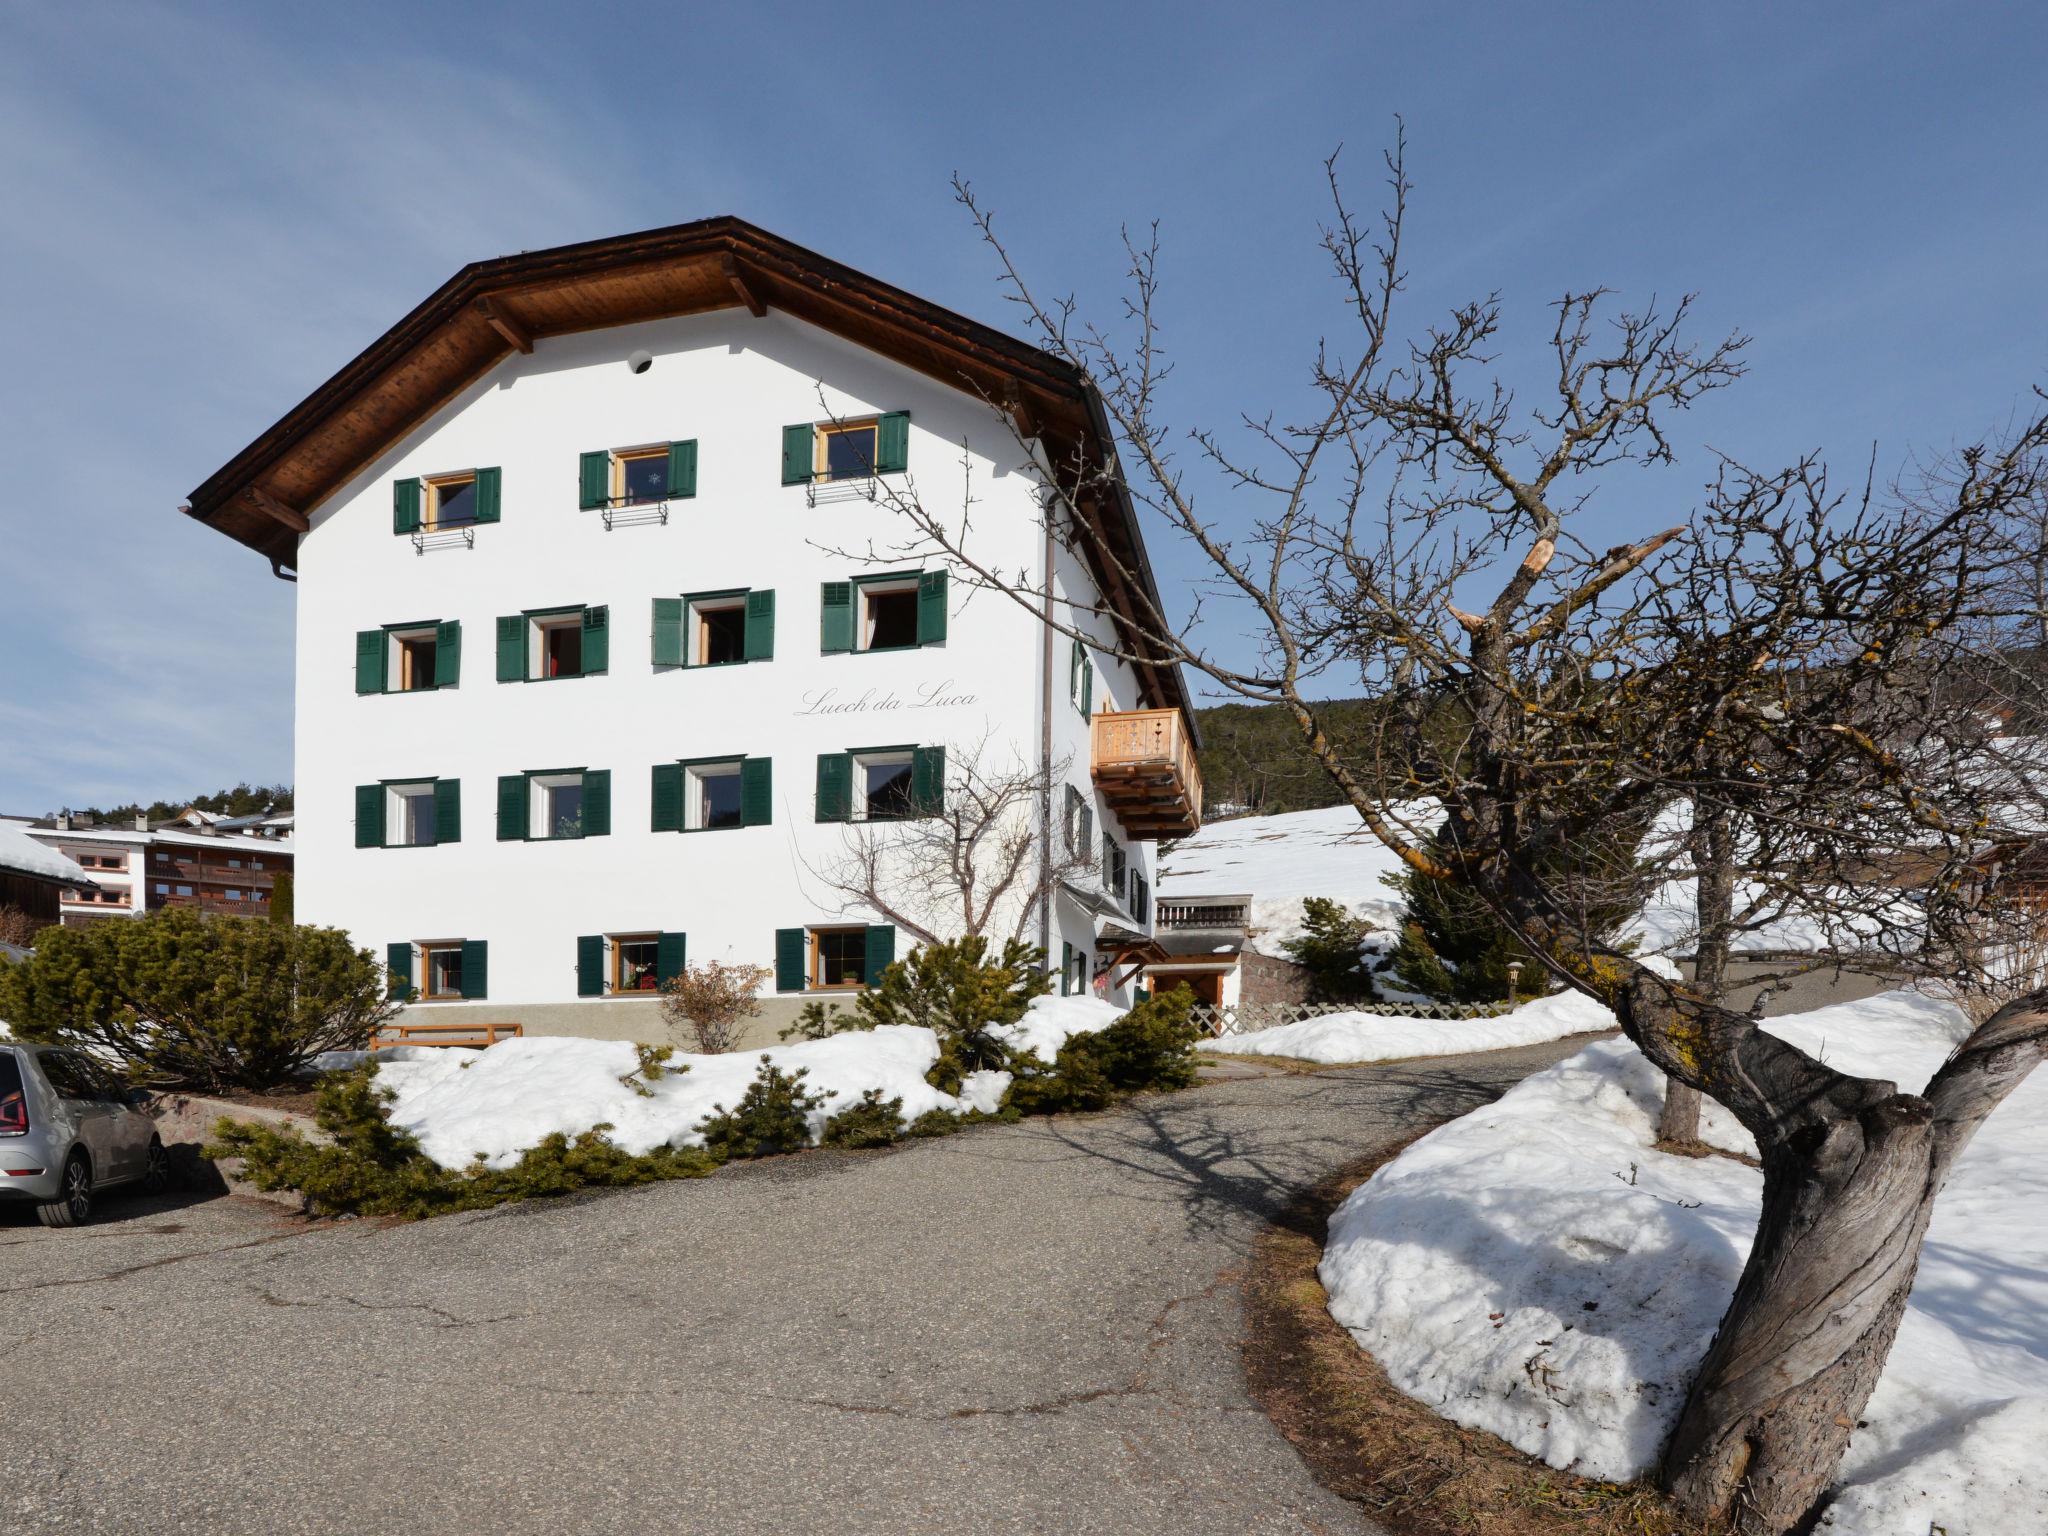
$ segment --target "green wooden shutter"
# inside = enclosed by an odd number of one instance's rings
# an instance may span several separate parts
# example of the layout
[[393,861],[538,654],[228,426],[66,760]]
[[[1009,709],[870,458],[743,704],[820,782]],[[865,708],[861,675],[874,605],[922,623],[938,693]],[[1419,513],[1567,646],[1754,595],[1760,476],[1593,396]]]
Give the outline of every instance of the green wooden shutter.
[[1092,717],[1092,709],[1094,670],[1091,658],[1084,652],[1082,658],[1082,666],[1080,711],[1084,717]]
[[496,523],[500,521],[501,503],[502,471],[499,467],[488,467],[475,470],[475,521],[479,523]]
[[920,573],[918,591],[917,637],[920,646],[943,642],[947,637],[948,603],[948,577],[946,571]]
[[806,483],[813,477],[814,427],[808,423],[785,426],[783,430],[782,465],[782,481],[784,485]]
[[657,832],[682,830],[683,772],[680,763],[660,763],[653,766],[651,793],[651,830]]
[[667,470],[667,494],[670,499],[685,499],[695,497],[696,490],[698,446],[696,440],[688,440],[669,443]]
[[488,941],[476,940],[463,940],[461,947],[461,995],[465,1000],[486,1000],[488,993]]
[[499,776],[497,791],[497,839],[501,841],[527,840],[530,830],[529,781],[523,773]]
[[683,600],[679,598],[658,598],[652,602],[652,657],[654,666],[682,666],[685,661],[683,638]]
[[408,942],[387,944],[387,971],[388,975],[387,996],[391,998],[401,998],[411,990],[411,973],[412,945]]
[[686,967],[686,935],[681,933],[662,932],[657,937],[656,979],[658,983],[664,984],[682,973]]
[[816,820],[821,823],[849,821],[851,814],[852,788],[852,759],[849,753],[819,754],[817,759]]
[[779,992],[802,992],[806,986],[806,934],[803,928],[777,929],[775,952],[776,987]]
[[880,984],[883,972],[895,959],[896,928],[892,925],[869,925],[866,930],[863,982],[870,987]]
[[582,835],[586,837],[609,835],[611,828],[611,775],[609,770],[586,770],[583,777]]
[[608,503],[610,495],[611,455],[606,449],[581,453],[580,458],[579,481],[579,508],[583,510],[602,508]]
[[358,695],[385,692],[388,669],[386,650],[386,632],[380,629],[357,632],[355,655],[355,688]]
[[772,759],[765,757],[747,757],[741,765],[742,826],[770,825],[772,821]]
[[891,412],[879,417],[877,436],[876,469],[878,473],[902,472],[907,469],[908,430],[910,417],[908,412]]
[[385,846],[385,791],[381,784],[356,786],[355,833],[355,846],[359,848]]
[[934,816],[943,813],[946,752],[944,746],[916,747],[913,752],[912,775],[912,802],[915,813],[922,816]]
[[580,675],[600,674],[608,671],[608,608],[602,604],[584,608],[582,618],[581,657]]
[[744,627],[743,655],[746,661],[771,660],[774,652],[775,592],[771,589],[751,591],[747,594]]
[[577,940],[577,992],[580,997],[602,996],[604,991],[605,977],[605,941],[602,935],[580,936]]
[[528,672],[528,620],[522,615],[499,616],[496,621],[496,677],[499,682],[526,680]]
[[394,533],[401,535],[413,533],[421,527],[422,481],[417,478],[394,480]]
[[446,621],[436,625],[436,654],[434,683],[436,687],[455,686],[459,680],[461,648],[461,627],[459,621]]
[[821,585],[821,633],[820,648],[822,653],[851,652],[854,647],[854,588],[852,582],[826,582]]
[[461,841],[461,821],[460,781],[455,779],[442,779],[434,781],[435,843],[452,843]]
[[1085,661],[1085,649],[1079,639],[1071,639],[1070,644],[1070,666],[1069,687],[1070,699],[1079,701],[1081,672]]

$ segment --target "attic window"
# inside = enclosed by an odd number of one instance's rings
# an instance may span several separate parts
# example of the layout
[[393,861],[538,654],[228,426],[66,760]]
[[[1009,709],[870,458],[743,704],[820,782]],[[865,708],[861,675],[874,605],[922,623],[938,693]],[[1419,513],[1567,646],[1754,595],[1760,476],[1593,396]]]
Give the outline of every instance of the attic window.
[[669,493],[669,446],[664,444],[650,449],[619,451],[615,456],[614,504],[629,506],[644,505],[665,500]]
[[877,473],[878,421],[870,420],[863,422],[839,424],[821,424],[817,431],[815,474],[819,481],[834,481],[871,478]]
[[477,521],[477,485],[475,473],[429,479],[425,483],[425,504],[423,508],[423,526],[428,531],[472,524]]

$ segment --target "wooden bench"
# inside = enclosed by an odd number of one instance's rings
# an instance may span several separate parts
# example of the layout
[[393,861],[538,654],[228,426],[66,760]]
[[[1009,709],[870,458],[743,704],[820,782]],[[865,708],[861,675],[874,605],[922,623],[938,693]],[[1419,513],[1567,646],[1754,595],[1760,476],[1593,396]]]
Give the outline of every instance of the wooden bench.
[[517,1023],[398,1023],[385,1026],[372,1043],[371,1051],[403,1045],[485,1048],[501,1041],[521,1037],[524,1029]]

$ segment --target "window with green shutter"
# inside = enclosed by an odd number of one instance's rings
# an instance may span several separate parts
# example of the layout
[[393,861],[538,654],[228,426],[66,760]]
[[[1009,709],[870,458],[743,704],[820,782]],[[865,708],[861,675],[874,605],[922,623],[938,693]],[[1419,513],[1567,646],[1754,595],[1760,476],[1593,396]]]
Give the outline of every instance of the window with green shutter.
[[488,997],[487,975],[488,941],[465,939],[460,946],[461,961],[460,994],[466,1000],[484,1000]]
[[908,429],[910,417],[908,412],[893,412],[882,415],[878,420],[875,467],[878,473],[897,473],[907,470]]
[[458,842],[460,838],[461,818],[460,781],[456,779],[436,779],[433,785],[434,830],[432,840],[437,844]]
[[577,992],[579,997],[601,997],[606,989],[605,963],[606,951],[606,940],[604,935],[579,936],[576,942]]
[[1078,711],[1086,718],[1092,715],[1094,668],[1087,647],[1078,638],[1071,641],[1070,670],[1070,697]]
[[943,643],[947,637],[948,607],[948,572],[940,571],[920,573],[918,588],[917,641],[920,646]]
[[420,530],[422,519],[423,483],[417,478],[396,479],[393,484],[394,520],[394,534],[403,536]]
[[586,770],[583,775],[582,835],[586,837],[610,835],[611,827],[610,770]]
[[868,925],[865,936],[865,962],[863,982],[870,987],[879,985],[884,971],[895,961],[896,930],[894,925]]
[[854,585],[850,582],[825,582],[821,588],[821,653],[851,652],[854,648]]
[[693,832],[736,829],[746,825],[745,759],[738,757],[691,759],[679,764],[682,772],[682,830]]
[[433,671],[435,687],[453,687],[459,684],[461,645],[460,621],[443,621],[436,625],[436,648]]
[[744,640],[744,659],[750,662],[772,660],[774,654],[775,593],[772,589],[749,590],[746,597]]
[[943,814],[944,801],[946,752],[942,745],[914,748],[911,796],[914,816],[923,817]]
[[455,684],[459,675],[459,623],[424,620],[384,626],[376,647],[377,688],[366,687],[372,657],[367,632],[357,635],[357,692],[377,691],[399,693],[427,691]]
[[499,778],[498,796],[500,840],[551,841],[610,834],[610,770],[570,769],[532,770],[520,775]]
[[609,649],[608,606],[592,605],[529,610],[517,615],[500,616],[496,622],[497,656],[496,674],[499,682],[556,679],[600,674],[608,671]]
[[775,931],[775,961],[776,987],[778,992],[803,992],[807,985],[807,934],[804,928],[786,928]]
[[655,763],[652,773],[651,794],[651,830],[657,832],[682,830],[683,766],[677,763]]
[[608,672],[609,631],[608,626],[608,606],[598,605],[584,608],[581,619],[581,660],[580,675],[594,675]]
[[355,655],[355,689],[358,694],[379,693],[385,691],[387,665],[386,654],[386,631],[382,629],[357,632]]
[[684,611],[683,598],[656,598],[652,602],[652,630],[651,645],[653,666],[679,667],[685,664],[683,617]]
[[679,932],[663,932],[658,935],[656,974],[657,985],[665,984],[682,973],[687,967],[687,935]]
[[608,505],[611,493],[612,456],[609,449],[583,452],[580,457],[579,478],[579,507],[583,510],[599,509]]
[[530,811],[527,775],[520,773],[500,776],[498,780],[497,803],[497,838],[501,841],[526,840],[529,835]]
[[843,752],[818,755],[816,779],[816,820],[820,823],[849,821],[852,814],[852,754]]
[[402,1001],[407,999],[412,989],[412,967],[413,945],[409,942],[387,943],[387,997]]
[[382,847],[385,842],[385,787],[381,783],[357,786],[355,792],[355,846],[359,848]]
[[741,761],[741,780],[742,825],[747,826],[763,826],[772,824],[772,760],[766,757],[748,757]]
[[502,473],[499,467],[478,468],[474,473],[474,521],[481,524],[493,524],[500,521],[502,489]]
[[499,682],[524,681],[528,674],[528,639],[529,621],[524,614],[499,616],[496,621],[496,677]]
[[814,447],[814,427],[810,422],[785,426],[782,436],[782,465],[781,480],[784,485],[808,483],[812,479]]
[[667,453],[667,479],[666,494],[669,499],[691,499],[696,493],[698,446],[695,439],[669,443]]

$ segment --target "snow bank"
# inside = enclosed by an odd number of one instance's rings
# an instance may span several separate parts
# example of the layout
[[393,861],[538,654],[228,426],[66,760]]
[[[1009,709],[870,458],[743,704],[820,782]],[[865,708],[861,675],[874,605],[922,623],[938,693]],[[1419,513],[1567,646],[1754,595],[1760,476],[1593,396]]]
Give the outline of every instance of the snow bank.
[[[660,1080],[639,1079],[634,1046],[626,1042],[540,1036],[515,1038],[484,1049],[401,1046],[376,1053],[378,1083],[397,1094],[390,1119],[417,1136],[426,1154],[445,1167],[462,1167],[479,1157],[493,1166],[506,1166],[550,1133],[572,1135],[609,1123],[609,1139],[631,1154],[642,1154],[661,1144],[701,1145],[700,1127],[718,1108],[735,1108],[765,1057],[785,1072],[807,1069],[806,1088],[828,1097],[809,1117],[814,1138],[828,1119],[872,1089],[901,1100],[906,1121],[932,1110],[995,1112],[1011,1082],[1011,1073],[985,1070],[966,1075],[959,1096],[942,1093],[924,1080],[939,1055],[938,1039],[928,1028],[887,1026],[767,1050],[713,1055],[676,1053]],[[1115,1006],[1094,998],[1040,998],[1021,1022],[1001,1031],[1014,1046],[1035,1050],[1049,1064],[1066,1037],[1103,1028],[1123,1015]],[[321,1069],[354,1066],[366,1053],[343,1052],[319,1058]]]
[[[1254,899],[1250,917],[1253,949],[1262,954],[1284,958],[1286,942],[1302,933],[1302,901],[1312,895],[1338,900],[1370,925],[1397,930],[1402,910],[1401,897],[1381,878],[1399,869],[1397,857],[1362,824],[1355,809],[1346,806],[1210,823],[1170,851],[1159,870],[1155,901],[1169,901],[1196,895],[1249,893]],[[1425,831],[1442,818],[1438,807],[1396,806],[1392,812]]]
[[[1358,1190],[1333,1217],[1321,1270],[1333,1314],[1406,1391],[1459,1423],[1487,1430],[1558,1467],[1614,1480],[1652,1468],[1747,1255],[1760,1203],[1761,1174],[1732,1159],[1682,1159],[1653,1150],[1663,1080],[1630,1043],[1601,1041],[1420,1141]],[[1939,1204],[1899,1338],[1842,1471],[1843,1490],[1823,1528],[1841,1536],[1897,1536],[1937,1529],[1964,1536],[2048,1529],[2048,1475],[2037,1449],[2048,1429],[2048,1173],[2048,1077],[2036,1076],[1993,1115],[1962,1158]],[[1767,1022],[1766,1028],[1843,1070],[1921,1087],[1966,1029],[1953,1009],[1912,993],[1893,993]],[[1755,1150],[1733,1118],[1709,1105],[1706,1139],[1734,1150]]]
[[1062,1046],[1072,1035],[1097,1032],[1122,1018],[1125,1011],[1108,1002],[1091,996],[1048,996],[1034,999],[1025,1017],[1014,1025],[994,1025],[988,1032],[1015,1050],[1031,1052],[1050,1067]]
[[1540,1043],[1582,1033],[1616,1028],[1611,1011],[1578,993],[1563,993],[1533,1001],[1496,1017],[1453,1020],[1348,1012],[1332,1014],[1264,1030],[1198,1041],[1197,1049],[1211,1052],[1296,1058],[1325,1064],[1363,1062],[1479,1052]]

